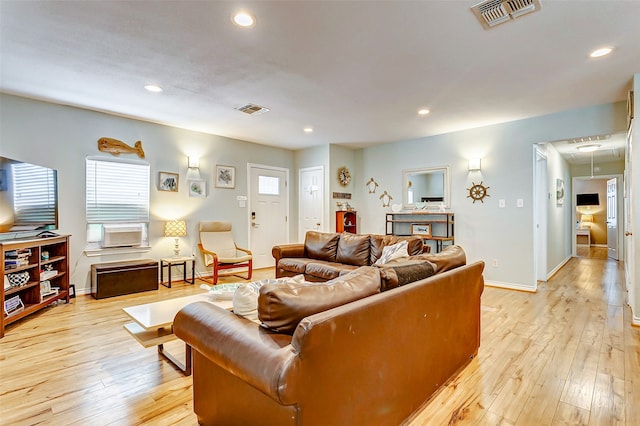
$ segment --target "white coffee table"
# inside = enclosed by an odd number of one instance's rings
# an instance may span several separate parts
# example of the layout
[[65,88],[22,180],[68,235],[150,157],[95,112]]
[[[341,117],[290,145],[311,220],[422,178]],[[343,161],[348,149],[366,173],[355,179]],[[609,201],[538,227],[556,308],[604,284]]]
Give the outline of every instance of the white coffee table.
[[191,374],[191,349],[190,345],[185,345],[185,362],[183,363],[164,350],[164,343],[176,339],[172,328],[173,320],[180,309],[193,302],[204,301],[214,304],[224,309],[232,309],[232,300],[216,300],[209,292],[189,296],[123,308],[124,312],[132,318],[135,322],[125,324],[124,327],[139,343],[145,347],[157,346],[159,354],[178,367],[187,376]]

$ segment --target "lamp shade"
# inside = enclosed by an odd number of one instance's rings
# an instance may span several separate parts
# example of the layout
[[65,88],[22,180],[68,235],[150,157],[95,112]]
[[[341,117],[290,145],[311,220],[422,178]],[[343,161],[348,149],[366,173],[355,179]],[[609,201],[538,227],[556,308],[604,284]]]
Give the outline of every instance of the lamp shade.
[[164,234],[165,237],[183,237],[187,235],[186,228],[186,222],[183,220],[170,220],[165,223],[165,227]]
[[581,217],[581,221],[584,222],[593,222],[594,219],[593,214],[582,214]]

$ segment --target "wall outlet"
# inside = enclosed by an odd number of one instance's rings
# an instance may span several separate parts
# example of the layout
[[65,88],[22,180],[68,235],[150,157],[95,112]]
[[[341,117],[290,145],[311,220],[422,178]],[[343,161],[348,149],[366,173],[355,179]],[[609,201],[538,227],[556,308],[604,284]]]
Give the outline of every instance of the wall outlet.
[[506,206],[506,201],[504,199],[500,199],[499,202],[499,208],[505,208]]
[[492,262],[492,266],[494,267],[498,267],[499,265],[498,259],[493,259]]

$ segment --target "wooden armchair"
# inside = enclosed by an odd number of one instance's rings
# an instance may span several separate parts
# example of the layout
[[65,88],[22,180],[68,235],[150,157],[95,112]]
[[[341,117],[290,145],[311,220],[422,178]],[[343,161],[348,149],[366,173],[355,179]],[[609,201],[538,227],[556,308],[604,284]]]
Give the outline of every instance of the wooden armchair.
[[252,273],[252,254],[250,250],[238,247],[233,240],[231,222],[217,221],[200,222],[199,227],[200,242],[197,246],[204,257],[204,262],[206,267],[212,266],[213,270],[213,280],[203,279],[213,284],[217,284],[219,274],[219,270],[234,269],[248,267],[248,273],[247,279],[251,279]]

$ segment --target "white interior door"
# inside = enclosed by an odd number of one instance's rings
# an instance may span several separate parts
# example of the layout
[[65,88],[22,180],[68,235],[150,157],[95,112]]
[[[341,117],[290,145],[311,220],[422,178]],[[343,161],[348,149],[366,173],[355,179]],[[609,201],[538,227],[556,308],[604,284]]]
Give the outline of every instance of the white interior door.
[[607,237],[608,257],[617,260],[619,259],[618,250],[618,237],[617,214],[617,178],[614,178],[607,180]]
[[253,267],[256,269],[274,266],[274,260],[271,253],[273,245],[289,243],[288,209],[288,169],[249,164],[248,168],[249,184],[249,219],[250,223],[249,240],[250,249],[253,255]]
[[[632,122],[628,133],[626,150],[625,155],[625,169],[626,177],[624,180],[625,190],[624,194],[625,224],[624,231],[625,239],[624,237],[625,245],[624,249],[625,265],[625,280],[628,293],[628,302],[633,307],[634,296],[635,286],[634,288],[635,268],[635,254],[633,230],[634,219],[633,196],[633,176],[632,161],[633,155],[632,139],[634,123]],[[637,316],[637,311],[633,313]]]
[[300,169],[299,174],[299,216],[298,241],[302,242],[307,231],[310,230],[317,230],[322,231],[326,229],[326,224],[323,223],[324,213],[324,170],[323,166],[313,167]]

